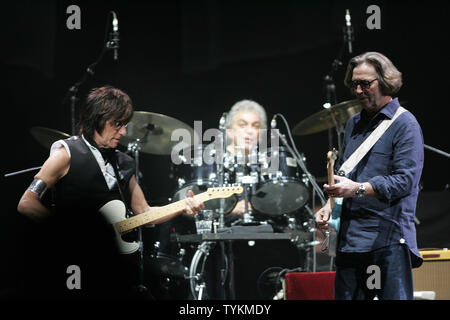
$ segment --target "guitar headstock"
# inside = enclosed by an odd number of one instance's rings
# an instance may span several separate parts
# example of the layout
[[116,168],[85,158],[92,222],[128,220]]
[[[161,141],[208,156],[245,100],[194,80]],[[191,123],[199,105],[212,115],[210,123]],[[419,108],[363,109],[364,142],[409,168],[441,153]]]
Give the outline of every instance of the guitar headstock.
[[338,152],[336,149],[332,149],[334,150],[328,151],[327,155],[327,159],[328,161],[333,160],[334,162],[337,158]]
[[235,194],[240,194],[244,191],[242,186],[230,186],[228,187],[216,187],[208,188],[206,192],[207,192],[210,197],[210,199],[219,198],[227,198]]
[[[333,150],[329,151],[328,150],[327,157],[327,166],[328,170],[334,171],[333,170],[335,161],[337,158],[338,151],[337,150],[333,148]],[[331,174],[329,171],[329,175]]]
[[327,155],[327,159],[328,163],[333,163],[334,165],[335,160],[337,159],[338,151],[336,149],[332,149],[334,150],[328,151]]

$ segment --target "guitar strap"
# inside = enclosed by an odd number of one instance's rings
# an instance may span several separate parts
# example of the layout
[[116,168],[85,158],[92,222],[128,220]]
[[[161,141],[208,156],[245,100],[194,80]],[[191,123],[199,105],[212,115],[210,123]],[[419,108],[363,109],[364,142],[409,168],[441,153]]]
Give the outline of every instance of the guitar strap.
[[127,218],[133,216],[132,210],[131,210],[129,205],[125,198],[122,190],[120,181],[122,176],[119,172],[118,167],[118,162],[117,157],[115,154],[109,158],[111,165],[113,168],[116,177],[117,185],[122,201],[124,204],[126,208],[126,216]]
[[390,126],[396,120],[400,114],[407,111],[406,109],[400,106],[392,118],[383,120],[377,127],[355,151],[342,165],[339,170],[338,175],[344,176],[351,172],[361,160],[373,146]]

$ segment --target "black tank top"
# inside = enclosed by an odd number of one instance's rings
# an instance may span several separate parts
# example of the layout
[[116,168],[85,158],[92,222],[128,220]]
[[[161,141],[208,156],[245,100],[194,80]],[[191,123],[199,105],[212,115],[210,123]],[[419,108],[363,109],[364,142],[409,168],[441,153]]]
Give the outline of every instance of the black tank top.
[[[114,199],[122,200],[117,185],[110,191],[98,163],[92,152],[82,138],[78,137],[72,137],[65,140],[70,150],[71,158],[69,172],[55,185],[56,197],[55,202],[57,211],[66,210],[98,211],[104,204]],[[115,150],[115,157],[117,161],[119,175],[118,180],[126,200],[129,204],[129,183],[130,179],[135,172],[134,160],[129,156],[122,152]]]

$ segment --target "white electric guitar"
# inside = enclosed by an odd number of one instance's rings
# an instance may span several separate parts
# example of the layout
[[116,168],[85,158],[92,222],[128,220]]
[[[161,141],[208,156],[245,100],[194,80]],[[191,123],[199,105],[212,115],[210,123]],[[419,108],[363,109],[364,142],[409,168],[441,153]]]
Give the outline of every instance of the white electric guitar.
[[[136,228],[146,224],[150,224],[165,217],[176,214],[180,214],[188,207],[184,199],[134,216],[130,218],[126,219],[126,208],[123,202],[119,200],[112,200],[105,204],[99,211],[103,216],[113,227],[115,234],[115,239],[121,254],[130,254],[136,252],[139,248],[139,244],[135,242],[127,242],[122,239],[121,235],[131,231]],[[235,194],[240,194],[244,191],[242,186],[233,186],[229,187],[218,187],[208,188],[207,191],[193,197],[201,202],[205,202],[213,199],[222,198],[227,198]]]

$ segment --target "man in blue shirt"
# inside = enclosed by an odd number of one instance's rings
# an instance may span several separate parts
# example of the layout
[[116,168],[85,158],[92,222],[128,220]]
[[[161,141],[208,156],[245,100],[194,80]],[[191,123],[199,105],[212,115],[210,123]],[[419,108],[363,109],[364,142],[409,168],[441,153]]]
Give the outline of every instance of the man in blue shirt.
[[[334,175],[338,183],[331,185],[325,184],[324,188],[331,197],[343,197],[343,201],[336,259],[335,299],[372,299],[376,296],[380,299],[398,300],[413,299],[412,268],[420,266],[422,261],[417,248],[414,218],[424,158],[423,136],[420,126],[414,116],[408,111],[400,115],[350,173],[345,177]],[[402,86],[402,75],[387,57],[377,52],[367,52],[350,60],[344,82],[351,90],[362,105],[363,110],[349,119],[346,125],[341,155],[336,167],[340,167],[366,139],[383,120],[392,118],[400,105],[397,98],[392,98]],[[327,229],[331,212],[330,201],[316,213],[316,220],[321,228]],[[377,276],[381,276],[376,282],[372,276]]]

